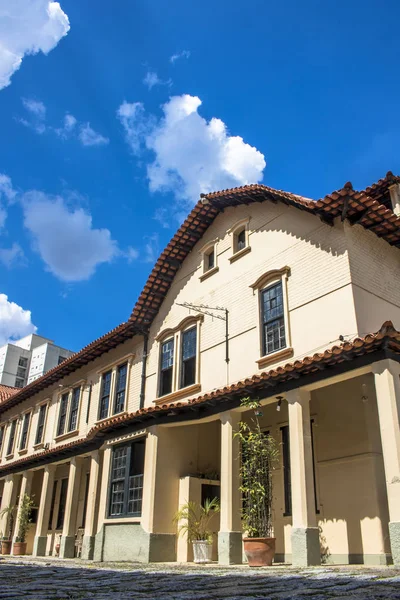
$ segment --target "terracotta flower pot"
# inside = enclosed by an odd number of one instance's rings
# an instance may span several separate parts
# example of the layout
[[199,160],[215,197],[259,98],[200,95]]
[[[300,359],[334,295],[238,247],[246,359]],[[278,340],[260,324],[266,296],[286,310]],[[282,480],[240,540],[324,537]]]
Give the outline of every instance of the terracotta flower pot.
[[25,542],[15,542],[13,545],[13,555],[19,556],[21,555],[25,555],[26,553],[27,543]]
[[244,538],[244,550],[250,567],[271,566],[275,555],[275,544],[276,538]]
[[3,540],[1,542],[2,555],[9,555],[11,551],[12,542],[11,541]]

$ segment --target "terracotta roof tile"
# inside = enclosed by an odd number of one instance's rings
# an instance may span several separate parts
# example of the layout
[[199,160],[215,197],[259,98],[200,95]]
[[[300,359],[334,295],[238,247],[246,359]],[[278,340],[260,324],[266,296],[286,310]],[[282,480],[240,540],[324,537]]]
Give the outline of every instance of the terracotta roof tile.
[[2,384],[0,384],[0,402],[3,402],[14,395],[21,390],[19,389],[21,388],[17,388],[9,386]]
[[141,424],[147,422],[154,423],[153,418],[168,416],[172,412],[176,413],[191,412],[193,407],[210,404],[217,405],[221,402],[220,411],[224,410],[223,400],[236,398],[238,403],[243,396],[247,394],[259,395],[265,398],[267,385],[276,389],[276,385],[295,379],[301,387],[301,377],[344,363],[349,364],[353,358],[376,352],[383,349],[397,356],[400,362],[400,332],[395,329],[391,321],[386,321],[378,332],[333,346],[321,352],[270,370],[253,376],[224,387],[190,399],[185,402],[179,402],[142,408],[132,413],[113,417],[92,427],[85,438],[81,438],[65,444],[24,457],[11,463],[0,466],[0,473],[4,473],[20,465],[47,459],[53,455],[57,455],[79,449],[84,452],[86,447],[98,437],[102,439],[106,433],[136,423]]
[[275,203],[280,202],[318,216],[325,222],[332,223],[335,218],[347,219],[351,224],[359,224],[395,246],[400,247],[400,219],[380,201],[393,182],[400,182],[400,177],[394,176],[389,172],[385,177],[363,191],[355,191],[349,181],[344,187],[316,201],[288,192],[271,188],[260,184],[249,185],[215,192],[202,196],[161,254],[152,270],[134,307],[129,320],[93,342],[53,369],[18,392],[12,399],[0,400],[0,411],[27,398],[58,381],[67,375],[136,334],[148,328],[157,314],[176,274],[186,257],[221,211],[230,206],[269,201]]

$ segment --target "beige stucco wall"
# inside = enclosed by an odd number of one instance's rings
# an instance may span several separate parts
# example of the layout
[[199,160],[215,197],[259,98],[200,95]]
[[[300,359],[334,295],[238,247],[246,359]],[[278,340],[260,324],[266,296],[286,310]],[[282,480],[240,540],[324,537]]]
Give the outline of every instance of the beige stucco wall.
[[[289,266],[291,271],[288,281],[288,302],[291,339],[295,357],[306,355],[331,344],[341,334],[353,334],[356,325],[350,281],[350,273],[342,224],[331,228],[310,215],[289,207],[265,203],[263,204],[230,208],[218,216],[205,235],[183,263],[151,328],[150,351],[146,389],[146,405],[151,405],[157,397],[157,385],[159,345],[155,339],[164,329],[176,327],[190,312],[176,303],[186,302],[220,306],[229,309],[230,361],[228,373],[225,362],[225,322],[206,316],[201,326],[201,392],[213,389],[252,375],[259,370],[256,360],[261,357],[258,296],[250,287],[261,275],[271,270]],[[249,217],[249,241],[251,251],[233,263],[228,260],[232,255],[232,235],[228,232],[234,224]],[[206,242],[217,239],[217,273],[200,282],[202,257],[199,251]]]
[[395,328],[400,329],[400,250],[392,246],[369,231],[360,226],[351,226],[346,222],[345,227],[346,242],[348,249],[349,261],[357,321],[357,333],[362,334],[375,331],[387,320],[392,320]]
[[[346,560],[346,555],[376,555],[390,552],[388,537],[388,511],[375,391],[372,374],[352,379],[314,391],[311,396],[311,417],[314,421],[313,428],[318,508],[320,512],[317,518],[320,531],[321,548],[326,560]],[[291,555],[291,517],[285,517],[283,464],[282,451],[274,473],[274,533],[277,538],[277,554]],[[283,401],[280,412],[276,411],[277,403],[263,407],[263,416],[260,420],[262,428],[269,431],[276,441],[281,444],[281,427],[288,424],[287,404]]]

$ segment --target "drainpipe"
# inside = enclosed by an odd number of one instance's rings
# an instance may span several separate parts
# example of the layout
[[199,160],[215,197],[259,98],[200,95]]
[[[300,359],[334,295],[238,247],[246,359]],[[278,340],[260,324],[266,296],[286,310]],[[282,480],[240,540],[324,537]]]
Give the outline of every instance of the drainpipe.
[[147,331],[143,333],[144,338],[143,349],[142,364],[141,383],[141,387],[139,401],[139,407],[140,409],[144,407],[145,399],[146,374],[147,361],[148,351],[148,341],[149,335]]

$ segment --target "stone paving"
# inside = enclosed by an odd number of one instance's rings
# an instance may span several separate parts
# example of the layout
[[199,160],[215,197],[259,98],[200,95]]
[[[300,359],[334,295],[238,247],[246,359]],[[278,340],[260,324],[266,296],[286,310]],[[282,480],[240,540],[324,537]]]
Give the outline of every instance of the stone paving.
[[70,561],[19,559],[0,559],[0,598],[10,600],[93,600],[157,600],[161,599],[176,600],[334,600],[370,600],[381,599],[400,600],[400,569],[380,568],[322,567],[300,570],[285,566],[262,569],[251,569],[247,567],[223,568],[217,566],[157,565],[146,566],[129,564],[99,564]]

